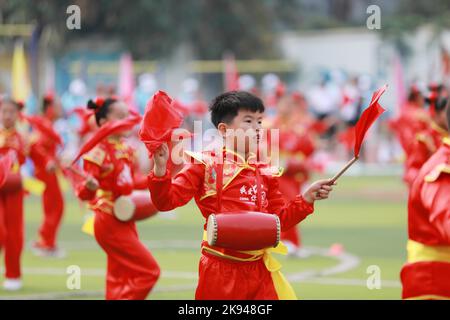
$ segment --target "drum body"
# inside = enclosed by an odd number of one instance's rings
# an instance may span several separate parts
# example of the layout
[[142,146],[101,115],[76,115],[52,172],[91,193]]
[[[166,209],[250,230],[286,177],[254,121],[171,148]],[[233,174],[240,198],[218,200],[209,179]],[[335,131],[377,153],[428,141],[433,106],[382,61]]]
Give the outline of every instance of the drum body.
[[208,217],[207,228],[208,245],[237,250],[258,250],[277,246],[280,240],[281,227],[279,218],[276,214],[272,214],[257,212],[229,212],[218,214],[212,214]]
[[14,174],[7,174],[5,180],[3,184],[0,188],[0,192],[3,193],[16,192],[22,189],[22,178],[20,173],[16,173]]
[[117,199],[114,204],[114,215],[118,220],[126,222],[127,221],[138,221],[146,219],[154,215],[158,212],[156,208],[153,204],[151,200],[150,195],[148,191],[133,191],[130,195],[126,196],[122,196]]

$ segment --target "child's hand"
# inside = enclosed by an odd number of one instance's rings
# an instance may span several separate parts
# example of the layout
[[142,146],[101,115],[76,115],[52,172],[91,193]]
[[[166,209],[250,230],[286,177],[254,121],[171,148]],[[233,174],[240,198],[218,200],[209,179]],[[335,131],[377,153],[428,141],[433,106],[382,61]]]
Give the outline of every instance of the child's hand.
[[86,181],[85,185],[87,189],[91,190],[92,191],[96,191],[99,187],[98,181],[94,178],[93,177],[89,177]]
[[[314,203],[315,200],[320,200],[327,199],[329,195],[329,194],[332,190],[331,181],[331,179],[327,179],[325,180],[319,180],[310,185],[306,191],[304,192],[303,197],[306,201],[310,203]],[[336,186],[336,183],[332,184]]]
[[167,162],[169,158],[169,149],[166,143],[163,143],[154,153],[153,158],[154,162],[154,166],[153,171],[155,176],[160,177],[165,175],[167,166]]

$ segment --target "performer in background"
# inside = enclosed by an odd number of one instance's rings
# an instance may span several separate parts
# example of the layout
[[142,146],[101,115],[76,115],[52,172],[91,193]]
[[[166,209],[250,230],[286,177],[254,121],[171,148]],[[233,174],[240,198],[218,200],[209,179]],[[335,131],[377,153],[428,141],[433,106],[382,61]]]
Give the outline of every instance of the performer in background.
[[[139,239],[136,226],[134,221],[123,222],[118,220],[113,214],[114,201],[120,196],[129,195],[135,189],[146,188],[146,179],[139,181],[134,176],[134,159],[133,150],[125,143],[122,134],[114,134],[103,140],[83,157],[83,167],[87,177],[86,182],[80,185],[77,191],[78,198],[89,202],[91,209],[95,212],[94,235],[98,243],[107,255],[106,299],[145,299],[156,283],[160,274],[160,269],[156,261],[150,252]],[[128,116],[128,108],[124,103],[113,98],[108,98],[88,101],[88,108],[94,110],[97,125],[102,126],[109,122],[124,119]]]
[[[44,216],[39,231],[39,240],[33,244],[33,252],[37,255],[51,257],[63,257],[64,253],[57,245],[57,234],[62,220],[64,208],[64,200],[62,191],[58,181],[56,166],[59,161],[57,157],[57,152],[61,139],[56,139],[52,136],[41,130],[34,128],[31,138],[31,144],[38,148],[42,149],[46,155],[45,159],[38,157],[32,157],[35,168],[35,176],[45,184],[45,188],[42,197],[42,204]],[[47,127],[52,131],[54,122],[62,116],[62,107],[53,95],[47,95],[43,98],[42,105],[42,109],[43,115],[35,120],[41,122],[41,126]]]
[[[205,220],[213,213],[242,212],[256,211],[275,214],[279,217],[282,231],[292,228],[314,211],[313,204],[315,200],[326,199],[332,189],[329,179],[313,183],[302,195],[298,195],[294,201],[286,202],[278,187],[279,170],[257,159],[251,152],[264,117],[264,106],[262,100],[249,93],[240,91],[231,91],[216,97],[210,106],[212,122],[226,141],[225,148],[217,151],[204,151],[200,153],[185,152],[193,162],[188,164],[173,178],[167,168],[169,157],[169,146],[165,143],[160,145],[153,155],[155,166],[148,178],[149,188],[154,205],[161,211],[167,211],[184,205],[194,198]],[[221,247],[209,245],[204,234],[202,245],[202,255],[199,266],[199,279],[195,299],[296,299],[293,289],[281,274],[279,263],[271,257],[270,250],[247,251],[227,249]],[[237,142],[239,135],[238,129],[249,130],[255,134],[253,138],[247,137],[244,144]],[[286,247],[280,246],[273,250],[287,253]],[[259,175],[260,170],[265,171],[264,175]]]
[[20,168],[25,162],[27,156],[38,158],[45,159],[45,154],[38,148],[34,146],[30,146],[26,144],[26,139],[17,131],[16,127],[23,104],[9,99],[6,99],[0,102],[0,155],[5,156],[7,153],[12,159],[12,168],[8,171],[4,182],[0,189],[0,250],[4,251],[5,271],[5,280],[3,285],[6,290],[16,291],[22,288],[21,271],[21,254],[23,249],[24,235],[23,206],[24,194],[23,182],[20,172]]
[[[282,166],[284,170],[279,180],[279,189],[281,193],[285,198],[286,202],[293,201],[300,192],[302,188],[309,179],[311,169],[309,159],[313,155],[315,148],[315,143],[312,131],[308,130],[314,120],[307,113],[306,106],[302,107],[299,103],[305,103],[303,96],[297,96],[297,102],[291,95],[286,95],[278,101],[278,114],[271,128],[279,129],[279,138],[280,158]],[[308,253],[304,250],[300,251],[301,243],[300,230],[296,226],[281,233],[282,242],[288,247],[289,254],[301,257],[306,257]]]
[[[450,139],[445,137],[441,146],[422,167],[412,185],[408,202],[408,233],[409,239],[407,245],[408,260],[401,270],[401,279],[403,288],[402,299],[450,299],[450,164]],[[447,127],[450,128],[450,109],[447,105]]]
[[430,112],[431,120],[426,129],[421,131],[416,134],[415,139],[409,142],[411,146],[409,155],[407,159],[404,179],[410,187],[411,186],[419,171],[423,165],[440,146],[444,137],[448,137],[448,130],[446,118],[446,111],[448,98],[444,96],[440,96],[430,101]]

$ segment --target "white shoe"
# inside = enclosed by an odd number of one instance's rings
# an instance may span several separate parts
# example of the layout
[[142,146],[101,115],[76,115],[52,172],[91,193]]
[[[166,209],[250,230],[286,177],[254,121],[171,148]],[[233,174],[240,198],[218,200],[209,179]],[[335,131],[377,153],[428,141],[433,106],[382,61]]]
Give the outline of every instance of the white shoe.
[[22,280],[20,279],[5,279],[3,286],[6,291],[17,291],[21,289],[22,287]]

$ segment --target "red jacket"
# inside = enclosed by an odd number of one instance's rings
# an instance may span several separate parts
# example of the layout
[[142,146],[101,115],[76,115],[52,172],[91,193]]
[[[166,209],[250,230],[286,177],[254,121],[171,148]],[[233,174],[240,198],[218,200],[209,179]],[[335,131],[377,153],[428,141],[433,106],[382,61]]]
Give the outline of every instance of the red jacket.
[[[36,175],[38,176],[40,172],[45,171],[48,163],[56,160],[56,155],[58,143],[48,136],[40,132],[36,129],[34,129],[30,137],[30,148],[40,152],[33,152],[30,156],[35,165]],[[44,117],[38,118],[47,126],[52,127],[52,122]]]
[[[240,156],[228,150],[224,160],[223,179],[222,204],[222,213],[241,211],[259,211],[275,214],[279,216],[282,230],[287,230],[303,220],[314,211],[313,205],[305,201],[302,196],[297,196],[296,200],[286,203],[283,196],[278,189],[278,182],[279,170],[267,166],[261,169],[261,195],[262,201],[260,211],[257,205],[255,163],[249,157],[248,162]],[[162,177],[155,177],[152,171],[148,177],[148,185],[154,206],[161,211],[167,211],[185,205],[193,198],[205,219],[204,229],[206,230],[206,221],[209,215],[217,212],[218,207],[217,203],[216,178],[215,165],[219,159],[214,152],[205,152],[201,154],[186,152],[190,159],[198,162],[188,164],[172,180],[169,171]],[[231,250],[226,250],[219,248],[213,249],[230,253]],[[207,242],[203,242],[203,246],[207,246]]]
[[0,155],[6,155],[10,150],[14,150],[15,158],[13,162],[13,171],[17,171],[20,167],[25,161],[27,153],[26,146],[22,137],[17,131],[16,129],[7,130],[5,129],[0,129]]
[[83,156],[83,167],[85,172],[96,179],[99,183],[99,191],[93,191],[87,188],[83,184],[78,185],[76,192],[78,197],[82,200],[90,201],[91,209],[98,210],[108,213],[112,213],[114,202],[120,196],[130,194],[133,190],[142,188],[142,185],[146,186],[146,179],[142,180],[135,177],[134,168],[135,164],[134,151],[122,140],[106,139],[90,151],[90,152]]
[[408,204],[408,232],[409,236],[408,249],[408,262],[403,268],[401,274],[403,286],[403,298],[436,298],[443,297],[450,298],[450,141],[447,137],[437,152],[424,164],[411,188]]
[[448,132],[433,122],[427,129],[420,132],[415,135],[414,139],[410,140],[410,152],[405,163],[405,170],[404,179],[410,187],[411,186],[419,171],[423,165],[437,149],[441,146],[443,138],[448,136]]
[[429,117],[427,111],[414,105],[415,104],[407,103],[402,109],[400,116],[391,123],[393,129],[396,133],[400,143],[407,157],[412,152],[411,145],[411,141],[414,141],[416,138],[416,134],[427,129],[429,126]]

